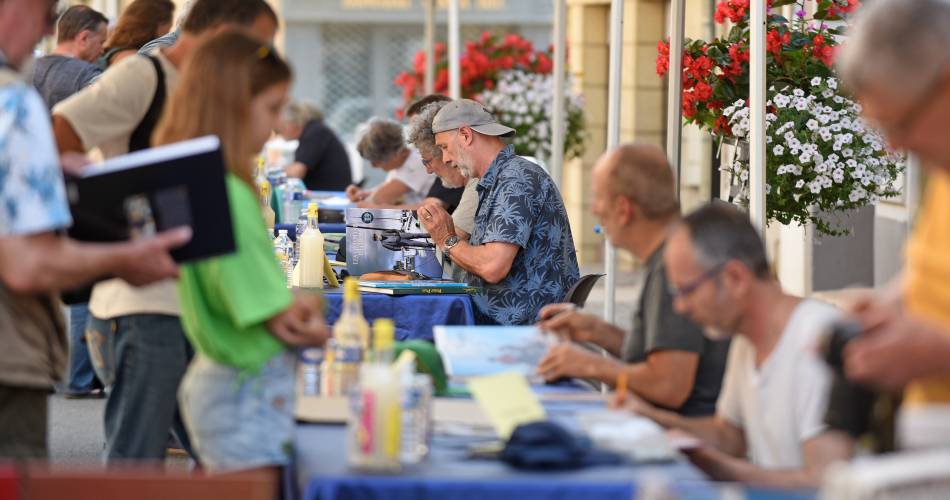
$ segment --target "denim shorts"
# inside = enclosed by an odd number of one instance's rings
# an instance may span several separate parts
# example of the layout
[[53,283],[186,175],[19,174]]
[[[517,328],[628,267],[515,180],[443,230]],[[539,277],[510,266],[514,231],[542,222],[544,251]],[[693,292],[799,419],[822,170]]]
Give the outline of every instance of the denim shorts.
[[294,417],[296,357],[289,351],[273,357],[258,374],[248,375],[231,366],[220,364],[201,354],[196,355],[188,369],[179,391],[180,408],[193,445],[204,467],[214,472],[289,465],[292,454],[295,423]]

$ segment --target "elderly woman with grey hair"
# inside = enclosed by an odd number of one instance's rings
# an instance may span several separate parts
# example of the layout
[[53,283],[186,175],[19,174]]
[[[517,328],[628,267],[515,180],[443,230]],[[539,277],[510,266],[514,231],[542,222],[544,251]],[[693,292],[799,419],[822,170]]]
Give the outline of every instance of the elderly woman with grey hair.
[[448,101],[438,101],[425,106],[410,118],[407,141],[417,149],[428,172],[436,174],[439,178],[428,194],[427,199],[437,199],[452,217],[459,236],[466,240],[474,228],[474,218],[478,197],[476,187],[478,179],[470,179],[457,168],[443,163],[441,149],[436,145],[435,136],[432,132],[432,120]]
[[358,134],[357,149],[360,155],[374,167],[389,172],[384,182],[371,190],[363,190],[353,184],[346,189],[347,196],[361,208],[404,208],[415,209],[425,198],[436,179],[435,175],[427,172],[419,153],[407,146],[402,125],[395,121],[379,118],[374,118],[362,126]]
[[336,134],[324,122],[322,113],[315,105],[305,101],[292,101],[286,108],[278,132],[285,140],[297,140],[299,144],[294,155],[294,162],[285,168],[285,173],[290,177],[301,178],[308,189],[324,191],[341,191],[351,184],[352,178],[350,162],[345,147]]

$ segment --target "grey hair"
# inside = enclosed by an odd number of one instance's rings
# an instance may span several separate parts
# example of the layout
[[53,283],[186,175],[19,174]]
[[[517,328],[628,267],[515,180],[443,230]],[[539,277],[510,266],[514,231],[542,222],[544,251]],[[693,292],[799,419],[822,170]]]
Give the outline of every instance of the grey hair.
[[300,126],[304,126],[311,121],[323,122],[323,114],[317,105],[309,101],[300,101],[296,100],[289,103],[285,108],[284,113],[287,120]]
[[758,278],[764,280],[772,278],[763,241],[747,215],[732,205],[724,202],[713,202],[698,209],[683,218],[682,225],[689,233],[695,255],[703,267],[708,270],[732,260],[738,261],[744,265]]
[[950,64],[950,0],[875,0],[862,8],[837,59],[837,67],[842,80],[852,92],[861,93],[870,83],[886,85],[888,91],[908,96],[917,96],[931,85]]
[[407,142],[411,144],[420,152],[426,152],[434,156],[441,156],[441,152],[435,141],[435,134],[432,133],[432,122],[435,116],[444,106],[448,101],[432,102],[421,109],[420,112],[411,118],[408,128],[408,133]]
[[372,163],[387,161],[406,147],[402,125],[395,121],[381,118],[372,118],[366,124],[362,125],[357,133],[357,150],[361,157]]

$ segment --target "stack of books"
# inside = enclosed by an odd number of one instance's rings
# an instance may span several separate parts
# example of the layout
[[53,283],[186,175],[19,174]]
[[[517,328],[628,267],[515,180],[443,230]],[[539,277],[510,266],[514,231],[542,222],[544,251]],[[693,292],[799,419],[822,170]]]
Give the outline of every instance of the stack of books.
[[391,281],[364,281],[360,280],[359,285],[360,292],[377,293],[396,296],[409,295],[444,294],[474,294],[480,292],[480,288],[470,286],[466,283],[435,280]]

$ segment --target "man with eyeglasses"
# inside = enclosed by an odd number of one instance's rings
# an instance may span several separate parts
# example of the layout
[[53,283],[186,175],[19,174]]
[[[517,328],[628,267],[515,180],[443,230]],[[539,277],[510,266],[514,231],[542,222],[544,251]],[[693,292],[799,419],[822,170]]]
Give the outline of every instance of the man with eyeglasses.
[[698,446],[687,453],[692,461],[714,479],[745,482],[784,488],[817,487],[829,463],[850,458],[852,443],[846,435],[829,430],[824,421],[832,376],[815,351],[820,338],[842,314],[831,305],[786,294],[771,274],[763,243],[746,215],[730,205],[720,203],[706,206],[685,217],[669,238],[663,255],[676,311],[705,327],[707,336],[718,339],[733,338],[715,417],[686,418],[634,398],[631,409],[667,427],[683,430],[699,439]]
[[[568,377],[598,381],[614,387],[618,380],[625,377],[629,389],[652,404],[689,416],[706,416],[714,413],[728,352],[728,342],[705,339],[699,326],[674,311],[662,258],[668,230],[680,219],[680,209],[671,168],[664,153],[659,147],[642,144],[628,144],[606,153],[597,161],[592,174],[592,214],[598,218],[612,244],[633,254],[645,267],[644,284],[638,298],[632,329],[629,333],[590,314],[581,313],[571,304],[558,304],[545,307],[540,314],[542,328],[572,340],[553,347],[539,365],[536,371],[548,381]],[[573,342],[591,343],[608,351],[611,356],[605,357]]]
[[841,78],[863,106],[863,117],[881,130],[891,147],[915,153],[928,173],[926,194],[907,248],[903,273],[886,289],[857,304],[854,311],[865,332],[845,350],[845,371],[854,381],[893,390],[903,389],[904,398],[897,423],[897,438],[900,448],[926,448],[950,446],[950,258],[950,141],[947,136],[950,107],[950,2],[943,0],[894,1],[880,0],[868,4],[851,31],[837,63]]
[[493,115],[479,103],[464,98],[444,105],[433,118],[432,130],[446,166],[458,168],[465,177],[479,179],[476,189],[478,194],[473,231],[468,241],[462,240],[451,217],[437,201],[424,202],[418,211],[420,221],[443,252],[465,271],[468,284],[482,288],[482,292],[474,296],[476,322],[483,324],[524,325],[534,322],[542,306],[561,301],[568,290],[579,278],[575,249],[565,206],[555,183],[541,167],[515,154],[513,147],[505,144],[501,138],[515,134],[514,130],[499,123]]
[[115,244],[87,244],[74,241],[60,234],[72,223],[60,166],[46,107],[37,91],[25,81],[22,71],[40,38],[51,33],[57,18],[55,0],[0,0],[0,208],[0,363],[0,458],[43,458],[48,454],[47,445],[48,398],[53,386],[61,377],[66,365],[66,338],[58,293],[105,275],[117,275],[137,286],[177,276],[177,268],[167,251],[187,243],[191,233],[188,229],[167,232],[148,240]]

